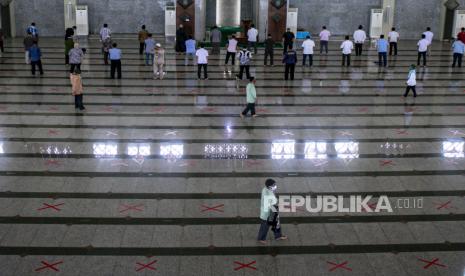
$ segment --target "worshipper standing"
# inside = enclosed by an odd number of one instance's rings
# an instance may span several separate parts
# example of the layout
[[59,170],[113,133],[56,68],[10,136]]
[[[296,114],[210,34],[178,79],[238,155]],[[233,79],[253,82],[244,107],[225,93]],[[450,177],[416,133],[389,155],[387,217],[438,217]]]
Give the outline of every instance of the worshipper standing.
[[35,23],[33,21],[30,26],[27,28],[26,33],[31,33],[32,37],[33,37],[34,41],[38,42],[39,36],[39,32],[37,28]]
[[69,63],[69,54],[70,50],[74,47],[74,43],[72,38],[74,34],[72,28],[69,28],[66,32],[65,39],[65,43],[64,41],[65,47],[65,65],[68,65]]
[[422,39],[418,41],[417,45],[418,47],[418,56],[417,65],[420,66],[420,62],[422,57],[423,59],[423,67],[425,67],[427,63],[426,55],[427,55],[428,48],[430,44],[430,42],[426,39],[426,35],[424,34],[422,34]]
[[4,53],[4,34],[2,28],[0,28],[0,52],[3,53]]
[[258,242],[264,244],[268,243],[266,238],[271,225],[273,230],[275,240],[286,240],[287,236],[283,235],[279,219],[278,206],[278,202],[277,198],[275,194],[277,187],[276,182],[272,179],[266,179],[265,186],[262,190],[261,195],[260,218],[261,222],[259,231],[258,236]]
[[465,44],[465,27],[462,27],[461,30],[462,31],[458,33],[457,38],[459,40],[463,43]]
[[106,37],[106,39],[102,41],[102,51],[104,59],[104,64],[106,65],[110,64],[108,62],[109,53],[110,48],[111,49],[113,43],[110,36],[108,37]]
[[268,56],[270,59],[270,66],[273,66],[274,62],[274,46],[275,42],[271,35],[272,34],[268,34],[267,38],[264,42],[265,48],[264,65],[267,66],[268,62]]
[[254,24],[251,24],[251,25],[248,31],[247,30],[247,35],[248,43],[247,48],[250,52],[250,50],[253,46],[254,50],[254,54],[257,54],[257,46],[258,30],[256,29]]
[[75,100],[75,109],[79,108],[79,110],[85,110],[85,108],[83,105],[83,88],[82,84],[81,71],[80,69],[76,67],[70,74],[70,80],[72,87],[72,95],[74,96]]
[[282,38],[284,47],[283,52],[283,54],[288,50],[289,46],[293,46],[293,43],[295,39],[295,36],[293,32],[291,32],[290,28],[287,28],[286,32],[283,34]]
[[255,85],[256,81],[254,77],[249,77],[249,82],[246,87],[246,95],[247,105],[246,107],[240,115],[241,118],[244,118],[248,113],[250,111],[253,118],[257,117],[256,113],[255,112],[255,105],[257,98]]
[[307,66],[311,67],[313,64],[313,55],[314,51],[315,43],[311,38],[310,35],[307,35],[305,40],[302,45],[303,51],[303,59],[302,66],[305,66],[306,64],[306,60],[308,57],[309,61],[309,65]]
[[462,41],[457,38],[454,42],[452,46],[453,50],[453,62],[452,67],[455,67],[456,63],[458,63],[458,67],[462,67],[462,60],[465,50],[465,45]]
[[111,66],[111,78],[114,79],[115,77],[115,70],[117,70],[118,74],[118,79],[121,79],[122,77],[121,70],[122,72],[121,65],[121,61],[122,53],[121,49],[117,48],[117,43],[113,43],[111,49],[109,49],[109,55]]
[[320,54],[323,53],[323,49],[325,49],[325,53],[328,54],[328,49],[329,39],[331,35],[331,34],[327,29],[325,25],[324,27],[323,25],[322,30],[319,35],[320,39]]
[[156,41],[152,38],[152,34],[149,33],[147,38],[144,43],[145,47],[145,64],[148,65],[153,64],[154,54]]
[[211,33],[210,39],[212,44],[212,54],[220,54],[220,48],[222,35],[220,30],[219,30],[217,26],[213,26]]
[[389,43],[389,53],[390,57],[394,52],[394,56],[397,56],[398,50],[397,45],[399,37],[399,33],[397,32],[395,27],[393,27],[389,33],[388,35]]
[[378,60],[378,65],[386,67],[387,65],[387,57],[388,43],[383,34],[382,34],[377,42]]
[[69,52],[69,62],[71,66],[70,67],[70,73],[74,72],[76,67],[77,68],[81,71],[81,66],[82,58],[84,57],[84,53],[82,49],[80,48],[78,43],[74,43],[74,47]]
[[165,51],[162,47],[160,43],[157,43],[155,46],[155,54],[153,67],[154,75],[154,79],[158,78],[161,80],[163,79],[165,72],[163,71],[163,67],[165,63]]
[[111,31],[108,26],[109,25],[105,23],[101,29],[99,33],[100,35],[100,40],[103,41],[107,38],[111,36]]
[[285,72],[284,76],[285,80],[288,80],[290,74],[290,80],[294,80],[295,64],[296,66],[297,60],[297,54],[292,45],[289,45],[287,50],[284,54],[282,62],[283,63],[285,64]]
[[29,58],[31,65],[31,71],[32,75],[35,75],[36,67],[37,65],[41,76],[44,72],[43,71],[41,60],[41,51],[39,47],[38,46],[38,42],[36,41],[34,41],[32,46],[29,50]]
[[428,47],[427,54],[430,55],[430,48],[432,47],[430,47],[432,43],[434,37],[434,33],[432,32],[430,27],[427,27],[426,31],[423,34],[425,35],[425,39],[429,42]]
[[73,35],[72,38],[74,43],[78,43],[79,42],[79,38],[77,34],[77,26],[72,26],[73,31]]
[[354,40],[355,44],[355,48],[356,56],[360,56],[362,55],[363,45],[367,37],[362,25],[359,25],[358,30],[355,31],[353,35]]
[[235,35],[232,35],[228,41],[228,42],[226,45],[226,51],[225,68],[224,73],[228,72],[229,74],[231,71],[232,70],[228,70],[228,62],[231,57],[231,63],[234,70],[235,61],[235,57],[237,50],[237,46],[238,42],[235,37]]
[[201,42],[200,47],[196,52],[197,62],[198,69],[197,72],[198,80],[202,79],[201,78],[201,71],[203,67],[204,73],[204,79],[207,80],[208,80],[207,66],[208,62],[208,57],[209,55],[207,50],[205,49],[204,48],[204,44],[202,43]]
[[409,69],[408,77],[407,82],[407,87],[405,92],[403,96],[406,97],[407,97],[410,90],[412,90],[415,98],[417,96],[416,91],[416,68],[414,64],[412,64]]
[[181,54],[185,53],[186,49],[185,48],[185,42],[187,38],[187,35],[182,24],[180,24],[179,27],[176,32],[176,45],[175,49],[177,54]]
[[351,66],[350,65],[351,53],[354,47],[352,40],[351,42],[349,36],[347,36],[349,35],[345,36],[345,41],[341,44],[340,49],[342,49],[342,66],[346,66],[345,65],[347,61],[347,67]]
[[238,75],[236,75],[236,78],[242,80],[242,78],[244,70],[245,70],[247,79],[250,79],[250,63],[252,56],[252,54],[245,45],[241,48],[243,49],[238,53],[239,64],[240,66],[240,70]]
[[148,37],[148,32],[145,25],[143,25],[142,24],[141,29],[138,33],[139,49],[139,54],[142,55],[144,53],[145,41]]
[[29,54],[29,50],[33,45],[34,44],[34,40],[31,33],[29,31],[23,41],[24,48],[25,54],[25,60],[26,64],[30,64]]
[[193,38],[192,35],[189,35],[188,38],[185,43],[186,47],[185,65],[187,66],[189,63],[189,59],[192,59],[192,64],[195,65],[196,44],[196,42]]

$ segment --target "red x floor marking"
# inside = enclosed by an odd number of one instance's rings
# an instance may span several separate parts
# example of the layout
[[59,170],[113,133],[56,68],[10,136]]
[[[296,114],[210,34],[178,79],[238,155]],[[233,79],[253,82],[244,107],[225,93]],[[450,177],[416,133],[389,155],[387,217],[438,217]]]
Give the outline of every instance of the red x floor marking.
[[304,109],[306,110],[305,111],[309,112],[313,112],[318,111],[321,109],[317,107],[308,107]]
[[59,271],[60,271],[56,266],[63,263],[63,261],[59,261],[51,264],[45,261],[41,261],[41,263],[45,266],[40,267],[34,270],[37,272],[46,269],[50,269],[58,272]]
[[263,113],[267,113],[270,111],[268,109],[264,108],[259,108],[258,107],[257,112]]
[[[376,208],[377,204],[376,202],[372,203],[369,203],[367,204],[369,208],[372,212],[375,208]],[[368,212],[369,210],[368,210],[364,207],[362,207],[362,212]]]
[[155,107],[157,108],[152,108],[151,111],[154,112],[161,112],[165,111],[166,108],[164,107]]
[[112,91],[108,88],[97,88],[97,91],[102,92],[110,91],[110,92]]
[[206,108],[202,108],[202,111],[209,112],[217,112],[217,108],[213,107],[204,107]]
[[431,261],[426,260],[419,258],[417,258],[418,260],[422,262],[427,263],[424,267],[423,265],[423,269],[427,269],[434,265],[442,267],[446,267],[446,265],[438,263],[439,259],[440,258],[436,258]]
[[111,107],[106,107],[102,109],[107,112],[112,112],[113,110],[113,108]]
[[219,209],[224,207],[224,204],[222,204],[215,206],[207,206],[203,204],[200,206],[204,209],[201,210],[201,212],[212,211],[223,212],[225,211],[221,209]]
[[156,88],[144,88],[144,91],[147,92],[158,92],[160,91]]
[[413,112],[418,110],[419,109],[415,107],[411,108],[413,107],[409,107],[404,110],[407,112]]
[[248,268],[253,270],[257,270],[257,268],[253,266],[251,266],[257,262],[255,261],[253,261],[249,263],[243,263],[236,261],[234,261],[234,264],[240,265],[237,267],[233,269],[236,271],[241,269]]
[[59,133],[59,131],[55,130],[48,130],[48,134],[51,135],[58,135]]
[[262,161],[258,160],[248,160],[247,159],[246,164],[251,166],[262,165],[263,163]]
[[57,88],[49,88],[48,90],[50,91],[57,92],[60,90]]
[[122,204],[121,206],[125,209],[120,210],[119,212],[121,213],[126,212],[131,210],[138,211],[143,211],[143,209],[141,207],[145,206],[142,204],[134,205],[130,205]]
[[53,204],[41,203],[45,206],[37,209],[39,211],[40,211],[48,209],[52,209],[59,212],[60,211],[62,210],[57,206],[61,206],[65,204],[66,203]]
[[142,270],[148,269],[149,270],[156,270],[156,268],[152,266],[154,264],[158,261],[156,260],[153,261],[149,263],[145,264],[138,262],[135,263],[139,266],[141,267],[137,268],[136,267],[136,271],[138,271],[138,272]]
[[8,109],[8,107],[2,106],[0,106],[0,110],[4,111]]
[[188,92],[193,93],[197,93],[200,91],[196,89],[193,89]]
[[400,135],[407,134],[408,134],[408,131],[405,129],[398,129],[397,128],[396,133]]
[[368,108],[366,107],[360,107],[362,108],[358,108],[357,111],[362,112],[367,112],[368,110]]
[[352,271],[353,270],[345,265],[348,264],[348,261],[344,261],[344,262],[339,264],[328,261],[326,262],[331,265],[333,266],[329,269],[330,272],[331,270],[331,272],[336,270],[337,269],[344,269],[348,271]]
[[452,200],[450,200],[444,203],[433,203],[437,206],[436,209],[439,210],[444,208],[445,209],[451,209],[451,208],[455,209],[455,207],[451,206]]
[[463,112],[465,111],[465,107],[458,107],[457,106],[456,111]]
[[45,163],[47,166],[54,165],[58,166],[61,165],[60,161],[56,160],[47,160]]
[[390,165],[391,166],[395,166],[396,164],[392,161],[394,160],[380,160],[379,163],[379,165],[383,167],[384,166]]

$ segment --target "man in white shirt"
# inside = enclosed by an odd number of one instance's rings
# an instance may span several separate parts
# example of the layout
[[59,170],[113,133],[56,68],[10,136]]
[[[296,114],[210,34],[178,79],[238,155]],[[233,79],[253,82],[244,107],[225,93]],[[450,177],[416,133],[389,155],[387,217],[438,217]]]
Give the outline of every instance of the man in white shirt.
[[394,51],[394,56],[397,56],[398,51],[397,49],[397,45],[399,37],[399,33],[397,32],[395,27],[393,27],[389,33],[388,35],[389,43],[389,55],[391,56],[393,53]]
[[307,57],[309,58],[309,66],[310,68],[313,64],[313,56],[315,44],[314,42],[308,34],[306,38],[302,45],[303,51],[303,61],[302,66],[305,66]]
[[250,52],[250,48],[254,47],[254,54],[257,54],[257,46],[258,30],[256,29],[254,24],[251,24],[250,28],[247,33],[248,40],[248,44],[247,48]]
[[207,80],[208,80],[207,66],[208,62],[208,57],[209,55],[207,50],[205,49],[204,48],[204,43],[200,44],[200,48],[196,51],[196,55],[197,59],[198,69],[197,73],[199,81],[201,78],[201,72],[203,66],[204,74],[204,79]]
[[349,36],[345,36],[345,41],[341,44],[340,48],[342,49],[343,58],[342,59],[342,66],[345,66],[346,59],[347,61],[347,67],[351,66],[350,65],[350,60],[351,52],[354,46],[352,40],[351,42]]
[[103,26],[103,27],[100,31],[100,37],[101,41],[105,41],[107,38],[111,36],[111,31],[108,27],[108,24],[105,23]]
[[320,39],[320,55],[323,51],[323,48],[325,48],[325,51],[327,55],[328,53],[328,44],[329,38],[331,35],[331,34],[326,28],[326,26],[324,26],[323,25],[322,30],[319,35]]
[[[424,34],[426,39],[429,43],[429,45],[427,46],[430,46],[431,45],[433,40],[434,34],[435,33],[431,32],[431,28],[429,27],[427,27],[426,31],[422,34]],[[428,47],[428,48],[427,54],[429,55],[430,53],[430,47]]]
[[361,56],[362,52],[363,45],[367,37],[362,25],[359,25],[358,30],[355,31],[353,35],[354,40],[355,44],[355,48],[356,56]]
[[423,57],[423,66],[426,66],[426,61],[427,63],[426,57],[427,51],[430,44],[428,40],[426,38],[425,34],[422,34],[422,39],[417,43],[418,49],[418,59],[417,63],[418,67],[420,65],[421,57]]
[[[228,66],[228,62],[231,57],[231,63],[234,69],[235,60],[235,56],[237,51],[237,46],[238,42],[233,34],[226,45],[226,50],[227,50],[226,54],[225,65]],[[226,67],[224,73],[225,72],[226,74],[227,69]],[[229,69],[228,72],[231,72]]]

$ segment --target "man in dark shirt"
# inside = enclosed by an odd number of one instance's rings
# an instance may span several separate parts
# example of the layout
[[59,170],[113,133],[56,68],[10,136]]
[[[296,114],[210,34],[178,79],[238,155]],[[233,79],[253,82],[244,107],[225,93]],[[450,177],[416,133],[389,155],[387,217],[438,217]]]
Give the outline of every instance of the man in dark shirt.
[[273,60],[274,44],[275,42],[272,37],[271,34],[268,34],[267,38],[264,43],[265,45],[265,50],[264,65],[267,66],[268,56],[270,59],[270,65],[273,66]]
[[297,54],[295,50],[294,51],[292,45],[288,45],[288,50],[284,53],[283,62],[285,65],[285,80],[288,80],[289,78],[289,73],[290,75],[290,79],[294,81],[294,77],[295,65],[297,62]]
[[290,31],[290,28],[287,28],[287,31],[283,34],[282,38],[283,38],[284,49],[283,50],[283,55],[286,52],[289,47],[289,46],[293,47],[293,44],[295,37],[294,33]]

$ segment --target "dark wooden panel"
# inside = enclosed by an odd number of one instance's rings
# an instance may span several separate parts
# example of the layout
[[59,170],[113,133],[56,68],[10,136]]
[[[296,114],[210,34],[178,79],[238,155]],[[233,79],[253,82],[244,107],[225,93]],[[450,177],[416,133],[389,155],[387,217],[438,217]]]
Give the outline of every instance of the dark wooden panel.
[[[177,27],[181,24],[183,24],[185,30],[188,35],[195,35],[195,1],[180,1],[178,0],[176,5],[176,9]],[[189,21],[185,21],[188,17]]]
[[281,41],[283,34],[286,30],[287,6],[286,1],[279,1],[281,2],[279,7],[276,7],[276,0],[269,0],[268,19],[268,31],[272,36],[275,41]]

